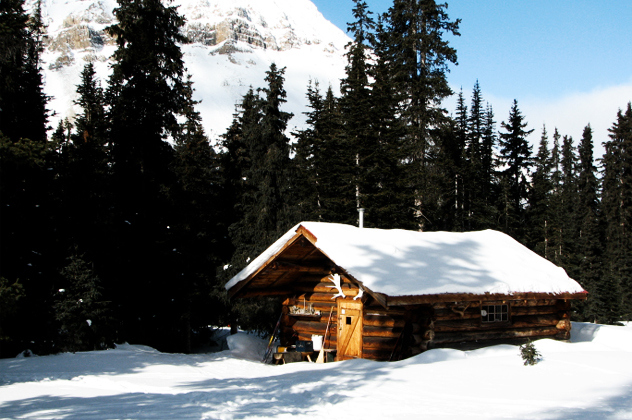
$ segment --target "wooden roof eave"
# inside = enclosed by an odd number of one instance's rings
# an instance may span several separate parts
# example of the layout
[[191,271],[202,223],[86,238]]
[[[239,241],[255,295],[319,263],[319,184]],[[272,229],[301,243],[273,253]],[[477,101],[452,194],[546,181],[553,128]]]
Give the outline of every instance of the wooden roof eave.
[[460,293],[462,294],[452,293],[423,295],[403,296],[386,296],[386,303],[388,307],[397,306],[403,306],[434,303],[441,302],[465,302],[488,301],[523,300],[545,299],[582,300],[587,300],[587,291],[575,293],[536,293],[532,292],[509,294],[498,294],[486,293],[482,294]]
[[245,279],[239,282],[232,287],[228,291],[229,297],[232,298],[236,297],[244,288],[246,286],[262,271],[266,268],[284,251],[298,240],[299,238],[304,236],[300,230],[301,226],[297,230],[294,236],[287,241],[280,250],[273,255],[256,270],[252,273]]

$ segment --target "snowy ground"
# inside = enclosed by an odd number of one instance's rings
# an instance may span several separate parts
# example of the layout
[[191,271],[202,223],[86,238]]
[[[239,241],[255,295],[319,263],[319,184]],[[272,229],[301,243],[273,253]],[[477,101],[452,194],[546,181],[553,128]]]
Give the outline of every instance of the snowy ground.
[[345,418],[380,419],[403,418],[450,419],[632,419],[632,325],[617,327],[574,323],[572,343],[543,340],[535,342],[544,359],[536,366],[524,367],[517,347],[505,345],[472,351],[434,350],[404,361],[391,363],[356,360],[325,364],[298,363],[279,366],[266,365],[255,361],[262,347],[244,335],[232,339],[231,350],[213,354],[195,355],[165,354],[143,346],[123,345],[108,351],[0,360],[0,418],[5,419],[167,419],[320,418],[324,419]]

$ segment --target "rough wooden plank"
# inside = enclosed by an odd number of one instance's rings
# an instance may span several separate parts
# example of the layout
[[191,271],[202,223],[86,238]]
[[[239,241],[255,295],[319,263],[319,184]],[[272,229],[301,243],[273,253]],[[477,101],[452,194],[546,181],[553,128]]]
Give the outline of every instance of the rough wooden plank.
[[460,332],[456,333],[450,332],[437,332],[433,341],[433,343],[453,343],[482,340],[490,340],[512,338],[554,336],[560,332],[555,326],[551,327],[541,327],[521,329],[508,329],[484,331]]
[[550,306],[540,306],[518,307],[513,307],[509,310],[512,316],[535,315],[556,314],[560,312],[554,304]]
[[403,329],[402,327],[394,328],[389,328],[370,326],[364,326],[363,336],[368,337],[398,337],[401,333]]
[[525,301],[543,299],[575,299],[584,300],[588,297],[586,293],[561,293],[557,294],[541,293],[519,293],[511,295],[499,294],[440,294],[428,295],[387,297],[386,302],[388,306],[403,306],[421,304],[431,304],[441,302],[479,302],[502,301]]
[[397,341],[398,337],[371,337],[363,336],[363,349],[377,349],[388,350],[392,351]]
[[381,349],[363,348],[363,358],[371,360],[380,361],[388,361],[392,353],[392,349]]
[[364,319],[364,325],[369,326],[394,327],[403,327],[406,321],[401,317],[395,318],[390,316],[382,315],[366,314],[365,312]]

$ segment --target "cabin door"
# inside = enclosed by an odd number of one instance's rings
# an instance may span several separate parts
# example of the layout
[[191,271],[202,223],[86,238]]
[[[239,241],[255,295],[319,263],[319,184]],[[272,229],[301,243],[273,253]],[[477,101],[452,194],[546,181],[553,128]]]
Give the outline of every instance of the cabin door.
[[337,360],[344,360],[354,358],[362,358],[362,331],[363,327],[362,318],[362,302],[358,301],[351,301],[340,299],[338,301],[338,324],[337,347]]

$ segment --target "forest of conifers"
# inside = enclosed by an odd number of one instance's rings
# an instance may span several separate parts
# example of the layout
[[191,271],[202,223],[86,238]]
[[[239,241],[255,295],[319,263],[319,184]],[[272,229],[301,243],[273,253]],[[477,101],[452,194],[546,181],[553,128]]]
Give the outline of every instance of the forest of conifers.
[[[180,47],[187,39],[179,32],[185,22],[176,9],[158,0],[120,0],[115,13],[118,23],[106,29],[118,44],[105,89],[88,63],[76,88],[80,113],[49,131],[48,97],[44,94],[41,65],[44,31],[38,7],[29,16],[22,0],[1,0],[0,7],[0,357],[10,357],[27,348],[38,354],[108,348],[115,342],[143,343],[165,351],[190,351],[207,339],[209,327],[229,325],[264,331],[274,325],[279,309],[276,300],[230,302],[222,285],[295,223],[305,220],[356,224],[360,207],[365,209],[365,227],[460,231],[497,228],[563,268],[589,292],[589,299],[574,306],[574,319],[612,324],[632,318],[632,105],[614,116],[603,158],[595,160],[590,122],[577,142],[552,127],[533,134],[516,101],[498,117],[476,83],[468,100],[460,91],[456,110],[443,110],[441,101],[454,94],[448,85],[447,70],[458,58],[445,35],[459,35],[459,21],[448,18],[446,5],[430,0],[395,0],[388,12],[374,19],[365,2],[356,0],[349,32],[353,39],[346,49],[347,66],[338,97],[314,81],[305,87],[309,101],[307,129],[289,134],[286,126],[292,115],[285,111],[284,69],[271,65],[260,88],[252,88],[237,105],[233,123],[218,141],[212,143],[204,134]],[[533,150],[528,137],[540,137],[538,150]]]

